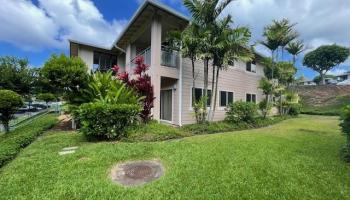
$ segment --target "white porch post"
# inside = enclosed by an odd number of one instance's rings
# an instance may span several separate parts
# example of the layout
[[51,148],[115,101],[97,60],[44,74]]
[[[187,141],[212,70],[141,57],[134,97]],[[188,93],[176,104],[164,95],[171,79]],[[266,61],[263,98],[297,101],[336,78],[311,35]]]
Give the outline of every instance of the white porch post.
[[125,62],[126,66],[125,67],[125,71],[130,73],[131,71],[130,67],[131,68],[130,62],[131,60],[131,44],[128,44],[126,47],[126,53]]
[[160,99],[161,79],[159,71],[160,71],[161,57],[161,45],[162,31],[161,18],[159,15],[155,14],[152,21],[151,30],[151,66],[150,70],[151,76],[151,81],[153,85],[154,89],[154,94],[155,98],[154,103],[154,107],[152,111],[153,115],[153,119],[160,121]]

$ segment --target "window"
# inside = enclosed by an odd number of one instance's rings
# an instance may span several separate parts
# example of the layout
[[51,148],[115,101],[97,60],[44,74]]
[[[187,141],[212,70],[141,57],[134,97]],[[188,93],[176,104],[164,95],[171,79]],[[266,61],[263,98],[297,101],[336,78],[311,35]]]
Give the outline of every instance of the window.
[[233,92],[221,91],[220,92],[220,107],[224,107],[228,106],[231,102],[232,104],[234,99],[233,96]]
[[256,94],[251,94],[247,93],[246,96],[246,102],[252,102],[256,103]]
[[106,71],[110,70],[113,66],[117,64],[117,56],[110,54],[103,53],[99,52],[94,52],[93,59],[93,70],[96,71]]
[[[205,90],[200,88],[196,88],[194,89],[195,95],[195,97],[194,102],[192,99],[192,104],[194,104],[194,103],[199,101],[203,95],[204,91]],[[211,104],[211,90],[207,90],[207,95],[208,97],[207,102],[207,106],[210,106]],[[193,93],[193,90],[192,91]]]
[[246,65],[246,71],[247,71],[251,72],[256,73],[256,61],[254,60],[251,62],[247,62]]
[[234,67],[235,61],[233,60],[229,60],[228,63],[228,65]]

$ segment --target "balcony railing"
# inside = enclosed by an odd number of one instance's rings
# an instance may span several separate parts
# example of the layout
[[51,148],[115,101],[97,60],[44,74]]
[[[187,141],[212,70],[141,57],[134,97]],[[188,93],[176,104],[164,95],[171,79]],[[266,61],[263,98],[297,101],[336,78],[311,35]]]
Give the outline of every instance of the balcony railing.
[[[179,55],[177,51],[171,50],[170,51],[168,47],[162,46],[161,55],[161,65],[164,66],[168,67],[177,68],[178,66],[178,59]],[[151,48],[149,47],[141,52],[134,58],[133,58],[129,64],[126,65],[130,66],[132,70],[136,65],[134,64],[135,58],[139,56],[143,56],[144,58],[145,64],[150,65],[151,65]]]
[[170,50],[166,50],[166,48],[164,48],[164,51],[162,48],[161,55],[161,65],[169,67],[177,68],[178,66],[178,52],[176,51]]

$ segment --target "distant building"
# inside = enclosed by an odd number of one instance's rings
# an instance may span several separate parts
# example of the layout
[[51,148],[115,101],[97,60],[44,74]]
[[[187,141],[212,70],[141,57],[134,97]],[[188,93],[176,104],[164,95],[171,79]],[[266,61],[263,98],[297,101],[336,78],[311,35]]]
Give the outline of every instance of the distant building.
[[300,86],[306,86],[317,85],[314,81],[310,80],[303,76],[301,76],[296,82],[297,85]]
[[350,71],[348,72],[347,72],[343,74],[336,76],[336,81],[338,82],[337,85],[350,85]]

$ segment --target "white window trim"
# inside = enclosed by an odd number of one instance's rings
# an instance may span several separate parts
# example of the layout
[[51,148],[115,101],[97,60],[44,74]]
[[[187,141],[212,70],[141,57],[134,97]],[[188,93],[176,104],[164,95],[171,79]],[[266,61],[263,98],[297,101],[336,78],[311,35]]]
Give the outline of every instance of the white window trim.
[[[189,110],[192,111],[194,111],[192,104],[192,93],[193,91],[192,90],[193,86],[191,86],[190,91],[190,96],[189,94],[190,98],[190,106]],[[202,93],[204,89],[204,87],[197,87],[197,86],[194,88],[198,89],[202,89]],[[211,106],[207,106],[207,110],[210,111]],[[207,89],[210,90],[212,89]],[[212,101],[211,103],[213,103]]]
[[[220,90],[219,93],[219,100],[218,102],[219,106],[218,106],[220,110],[225,110],[223,109],[227,108],[228,102],[228,93],[231,92],[233,93],[233,102],[235,102],[235,93],[234,91],[224,90]],[[227,105],[225,106],[221,106],[221,92],[226,92],[226,100],[227,102],[226,101]]]
[[255,103],[259,102],[257,100],[257,94],[255,93],[245,93],[245,102],[247,102],[247,94],[254,95],[255,95],[255,101],[256,99]]

